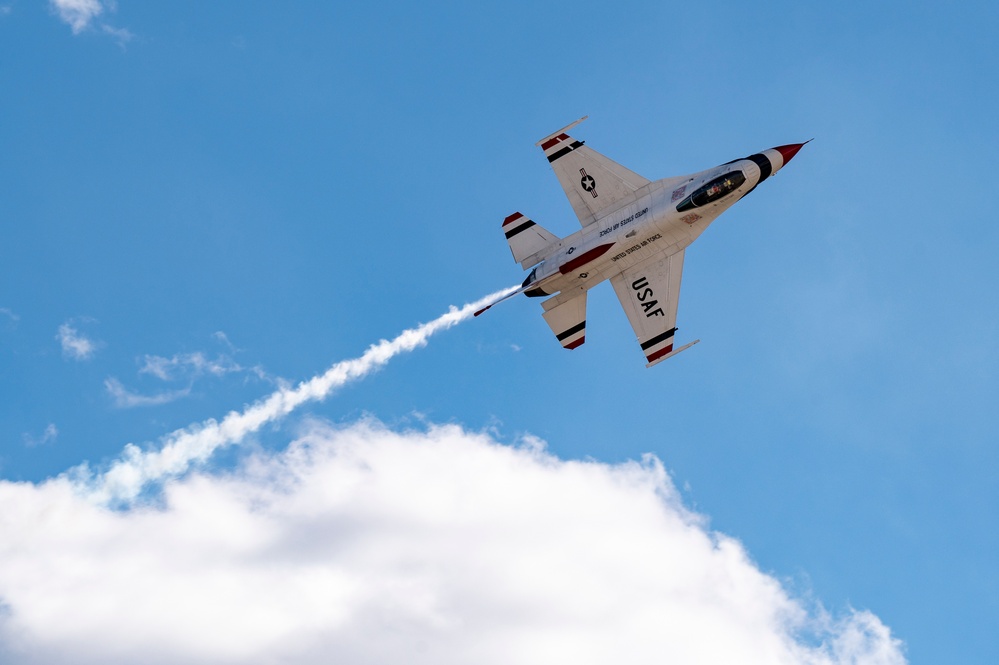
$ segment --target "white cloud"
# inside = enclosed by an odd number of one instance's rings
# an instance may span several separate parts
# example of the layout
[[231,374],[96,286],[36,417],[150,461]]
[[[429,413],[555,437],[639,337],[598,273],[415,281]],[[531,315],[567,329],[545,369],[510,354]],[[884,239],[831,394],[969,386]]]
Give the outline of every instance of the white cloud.
[[114,37],[122,47],[135,36],[127,29],[115,27],[97,19],[106,12],[113,13],[117,8],[117,4],[112,0],[71,0],[49,0],[50,7],[62,21],[70,26],[74,34],[80,34],[95,25],[104,34]]
[[[358,380],[388,363],[395,356],[423,346],[431,336],[470,318],[484,306],[514,291],[517,287],[510,287],[458,308],[452,306],[447,313],[429,322],[404,331],[391,340],[382,340],[368,348],[360,357],[336,363],[324,373],[302,382],[295,387],[283,385],[276,391],[239,412],[232,411],[220,422],[213,419],[177,431],[164,438],[160,449],[144,452],[131,443],[126,446],[122,456],[104,473],[92,478],[90,469],[84,464],[74,474],[90,483],[90,498],[97,503],[126,502],[137,497],[147,483],[186,472],[191,464],[206,461],[218,448],[241,441],[245,436],[258,430],[265,424],[281,419],[305,403],[324,399],[334,390],[353,380]],[[123,407],[164,402],[134,401],[160,398],[145,398],[129,393],[115,379],[109,379],[105,386],[113,396],[123,395]]]
[[116,38],[119,44],[123,49],[125,44],[134,38],[134,34],[126,28],[116,28],[106,24],[102,24],[101,27],[103,33]]
[[55,441],[59,434],[58,429],[54,423],[49,423],[40,437],[36,437],[27,433],[23,434],[23,439],[26,445],[31,447],[44,445]]
[[60,325],[56,338],[60,343],[64,357],[76,360],[86,360],[92,357],[97,348],[97,344],[79,332],[70,322]]
[[144,395],[129,391],[116,378],[107,378],[105,382],[105,388],[114,400],[115,406],[121,408],[127,408],[165,404],[187,396],[190,392],[190,388],[168,391],[152,395]]
[[[18,315],[10,309],[5,307],[0,307],[0,315],[8,319],[10,324],[15,325],[20,320],[20,316]],[[0,14],[2,14],[2,10],[0,10]]]
[[215,339],[224,344],[228,347],[231,352],[235,352],[239,350],[232,344],[225,332],[221,331],[217,331],[212,334]]
[[300,439],[278,454],[256,454],[228,475],[195,474],[165,483],[162,506],[115,511],[92,504],[65,477],[40,484],[0,482],[0,655],[5,664],[234,663],[496,664],[723,663],[894,665],[905,662],[899,642],[873,613],[845,610],[835,619],[792,598],[776,579],[758,570],[738,541],[706,529],[704,519],[686,509],[661,464],[654,458],[618,465],[556,459],[536,444],[513,448],[452,425],[401,434],[372,421],[339,428],[312,421]]
[[[277,381],[268,376],[261,366],[243,367],[230,356],[222,352],[212,357],[201,351],[185,353],[177,353],[170,357],[148,354],[144,355],[137,373],[150,375],[163,381],[186,381],[191,386],[200,378],[207,376],[219,378],[231,374],[244,373],[247,380],[251,374],[261,380]],[[239,351],[222,331],[213,334],[213,338],[226,346],[233,354]]]
[[93,20],[105,11],[105,6],[98,0],[50,0],[50,6],[56,13],[62,21],[70,25],[75,35],[88,28]]
[[145,355],[138,373],[152,375],[164,381],[174,380],[180,378],[191,379],[208,374],[215,376],[221,376],[230,373],[243,371],[244,368],[225,355],[219,355],[215,359],[211,359],[201,352],[176,354],[170,358],[153,355]]

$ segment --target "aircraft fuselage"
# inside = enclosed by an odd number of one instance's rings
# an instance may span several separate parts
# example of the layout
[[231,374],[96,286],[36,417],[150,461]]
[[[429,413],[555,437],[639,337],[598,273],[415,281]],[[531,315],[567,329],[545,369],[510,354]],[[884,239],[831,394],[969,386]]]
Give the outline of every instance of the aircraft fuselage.
[[783,145],[691,175],[651,181],[602,155],[566,133],[581,120],[537,142],[554,171],[580,223],[581,230],[561,238],[518,211],[505,218],[501,227],[515,261],[531,271],[521,286],[473,314],[480,315],[494,305],[522,293],[530,297],[553,296],[542,301],[542,316],[563,348],[577,349],[586,341],[586,292],[598,283],[608,279],[623,308],[649,367],[676,355],[699,340],[674,348],[681,278],[686,248],[724,211],[789,162],[804,144]]
[[562,239],[556,252],[535,267],[525,284],[533,285],[525,294],[534,297],[587,289],[657,254],[674,254],[686,248],[722,213],[781,168],[800,148],[799,143],[772,149],[691,175],[664,179],[652,182],[635,192],[631,198],[612,212],[603,215],[594,223]]

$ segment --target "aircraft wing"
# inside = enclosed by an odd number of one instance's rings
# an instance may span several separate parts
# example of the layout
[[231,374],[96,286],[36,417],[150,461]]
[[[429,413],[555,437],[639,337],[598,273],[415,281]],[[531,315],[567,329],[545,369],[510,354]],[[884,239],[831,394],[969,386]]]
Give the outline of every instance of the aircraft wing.
[[565,133],[583,119],[538,142],[556,174],[563,189],[583,227],[595,222],[601,211],[607,210],[649,183],[650,181],[591,149]]
[[684,253],[680,252],[671,255],[659,254],[609,279],[625,311],[650,366],[673,354],[673,343]]

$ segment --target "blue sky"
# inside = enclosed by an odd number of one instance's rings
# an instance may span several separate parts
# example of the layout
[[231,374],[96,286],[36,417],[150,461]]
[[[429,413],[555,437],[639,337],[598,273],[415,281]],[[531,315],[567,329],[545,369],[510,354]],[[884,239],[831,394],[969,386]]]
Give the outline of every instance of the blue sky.
[[685,506],[743,545],[753,563],[804,602],[818,601],[835,616],[867,609],[889,627],[912,662],[996,663],[999,650],[988,628],[999,620],[999,494],[995,486],[999,310],[994,303],[996,229],[991,176],[996,148],[997,10],[994,5],[878,2],[860,5],[595,3],[407,4],[119,3],[6,0],[0,8],[0,478],[37,487],[82,462],[104,469],[129,442],[154,450],[171,432],[229,412],[364,352],[369,345],[523,279],[499,231],[502,218],[518,209],[562,236],[578,226],[535,140],[588,113],[574,133],[595,149],[651,179],[697,171],[772,146],[815,138],[779,175],[731,210],[687,251],[677,337],[702,344],[650,370],[608,285],[591,293],[587,344],[572,353],[559,349],[534,302],[521,298],[436,336],[429,345],[261,430],[208,462],[208,478],[243,464],[243,449],[278,455],[318,421],[349,428],[372,417],[390,432],[415,432],[450,423],[510,445],[539,436],[555,458],[616,465],[652,452],[669,471]]

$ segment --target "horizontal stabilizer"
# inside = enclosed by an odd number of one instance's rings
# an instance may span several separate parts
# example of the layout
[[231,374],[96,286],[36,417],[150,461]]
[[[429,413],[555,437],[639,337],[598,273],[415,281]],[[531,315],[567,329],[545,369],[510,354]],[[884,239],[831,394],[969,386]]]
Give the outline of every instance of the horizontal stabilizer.
[[559,238],[519,212],[516,212],[505,219],[503,223],[503,230],[509,244],[514,259],[526,269],[531,266],[525,264],[525,260],[538,255],[546,249],[559,242]]
[[585,340],[586,308],[586,291],[582,291],[579,295],[563,302],[543,312],[543,316],[562,346],[567,349],[573,349],[583,344]]

